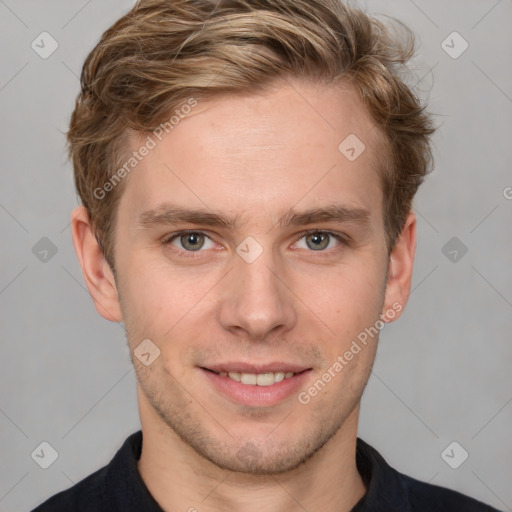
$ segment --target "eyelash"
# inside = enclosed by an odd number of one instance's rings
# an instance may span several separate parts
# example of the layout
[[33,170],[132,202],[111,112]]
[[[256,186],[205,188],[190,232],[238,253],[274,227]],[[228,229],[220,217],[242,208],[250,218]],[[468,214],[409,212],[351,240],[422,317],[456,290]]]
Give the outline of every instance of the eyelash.
[[[199,254],[194,254],[204,252],[200,250],[194,251],[187,251],[178,249],[171,245],[171,242],[182,235],[191,234],[200,234],[205,236],[211,240],[211,238],[205,232],[197,230],[183,230],[169,235],[162,240],[162,245],[171,246],[173,251],[174,251],[185,257],[195,258],[200,257]],[[323,230],[313,229],[304,231],[298,234],[298,240],[310,234],[326,234],[337,240],[341,245],[348,246],[349,244],[349,240],[346,236],[332,232]],[[331,251],[318,251],[318,253],[325,253]],[[317,251],[309,251],[313,253]]]

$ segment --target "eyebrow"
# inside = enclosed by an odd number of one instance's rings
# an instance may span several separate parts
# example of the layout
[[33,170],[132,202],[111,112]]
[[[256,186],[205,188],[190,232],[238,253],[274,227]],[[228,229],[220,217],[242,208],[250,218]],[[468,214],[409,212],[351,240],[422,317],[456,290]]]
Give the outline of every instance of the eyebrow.
[[[238,224],[239,217],[229,217],[221,213],[200,209],[191,209],[166,203],[156,208],[143,212],[138,217],[137,223],[144,228],[150,228],[162,225],[173,225],[181,223],[188,223],[213,227],[220,227],[234,230]],[[328,222],[336,222],[341,223],[348,222],[360,224],[367,228],[370,223],[370,212],[363,208],[332,204],[326,206],[297,211],[292,209],[286,212],[279,218],[277,225],[281,227],[290,226],[300,226],[317,223]]]

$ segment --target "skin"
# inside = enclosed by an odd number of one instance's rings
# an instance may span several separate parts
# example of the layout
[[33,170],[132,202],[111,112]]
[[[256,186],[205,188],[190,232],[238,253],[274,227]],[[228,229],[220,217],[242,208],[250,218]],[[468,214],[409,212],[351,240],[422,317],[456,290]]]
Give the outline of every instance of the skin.
[[[138,380],[138,398],[144,445],[138,468],[146,486],[164,510],[238,511],[350,510],[366,491],[354,461],[360,400],[375,357],[377,337],[370,341],[307,405],[299,403],[296,392],[272,406],[247,406],[228,399],[211,385],[200,367],[231,361],[258,363],[285,361],[311,368],[300,391],[307,390],[348,350],[356,336],[398,305],[405,307],[410,288],[416,236],[416,218],[410,213],[390,255],[386,245],[378,164],[383,140],[354,90],[348,85],[335,88],[290,80],[262,94],[246,94],[199,101],[199,105],[158,144],[131,173],[123,191],[116,220],[115,261],[116,279],[101,253],[85,210],[79,206],[72,215],[73,240],[86,282],[98,312],[109,321],[124,321],[131,354],[144,339],[150,339],[162,352],[148,367],[132,356]],[[220,213],[238,220],[236,228],[191,224],[144,226],[137,221],[142,213],[166,202]],[[280,226],[277,221],[285,211],[324,207],[328,203],[367,210],[367,221],[324,221],[302,226]],[[187,237],[165,244],[165,237],[184,229],[198,230],[207,235],[199,251],[187,251]],[[366,150],[352,163],[338,149],[339,143],[352,133],[364,142]],[[264,250],[254,262],[248,263],[235,252],[238,245],[250,235]],[[347,245],[331,237],[319,251],[304,230],[336,233],[348,238]],[[132,151],[147,135],[131,138]]]

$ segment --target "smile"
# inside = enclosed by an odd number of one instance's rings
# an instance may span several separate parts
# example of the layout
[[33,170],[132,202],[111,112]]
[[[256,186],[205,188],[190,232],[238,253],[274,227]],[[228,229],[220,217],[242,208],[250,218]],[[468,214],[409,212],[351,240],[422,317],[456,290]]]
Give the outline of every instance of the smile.
[[270,386],[277,383],[292,377],[296,374],[293,372],[269,372],[256,374],[252,373],[227,372],[223,371],[216,374],[222,377],[227,377],[235,381],[246,385],[259,386]]
[[211,365],[199,368],[214,392],[219,393],[237,405],[260,407],[271,406],[275,405],[299,392],[310,379],[312,368],[308,368],[302,365],[275,362],[260,365],[241,363],[228,363]]

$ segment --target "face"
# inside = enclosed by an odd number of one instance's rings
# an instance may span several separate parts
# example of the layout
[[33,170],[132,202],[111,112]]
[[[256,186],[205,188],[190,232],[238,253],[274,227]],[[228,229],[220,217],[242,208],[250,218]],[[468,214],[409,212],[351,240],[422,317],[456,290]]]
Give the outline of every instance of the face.
[[[389,267],[382,208],[383,200],[378,172],[380,137],[355,92],[347,86],[336,88],[293,82],[259,95],[240,95],[199,102],[193,113],[181,121],[131,172],[119,204],[115,242],[116,286],[131,353],[145,340],[147,366],[133,356],[139,387],[142,422],[155,421],[175,433],[199,454],[220,467],[252,474],[288,471],[318,452],[355,414],[375,356],[378,334],[369,335],[381,327],[380,316],[391,310],[397,318],[404,297],[386,278]],[[357,158],[361,145],[338,146],[352,133],[366,146]],[[360,341],[363,332],[368,334],[365,345]],[[133,151],[141,142],[131,139]],[[391,271],[392,283],[399,272]]]

